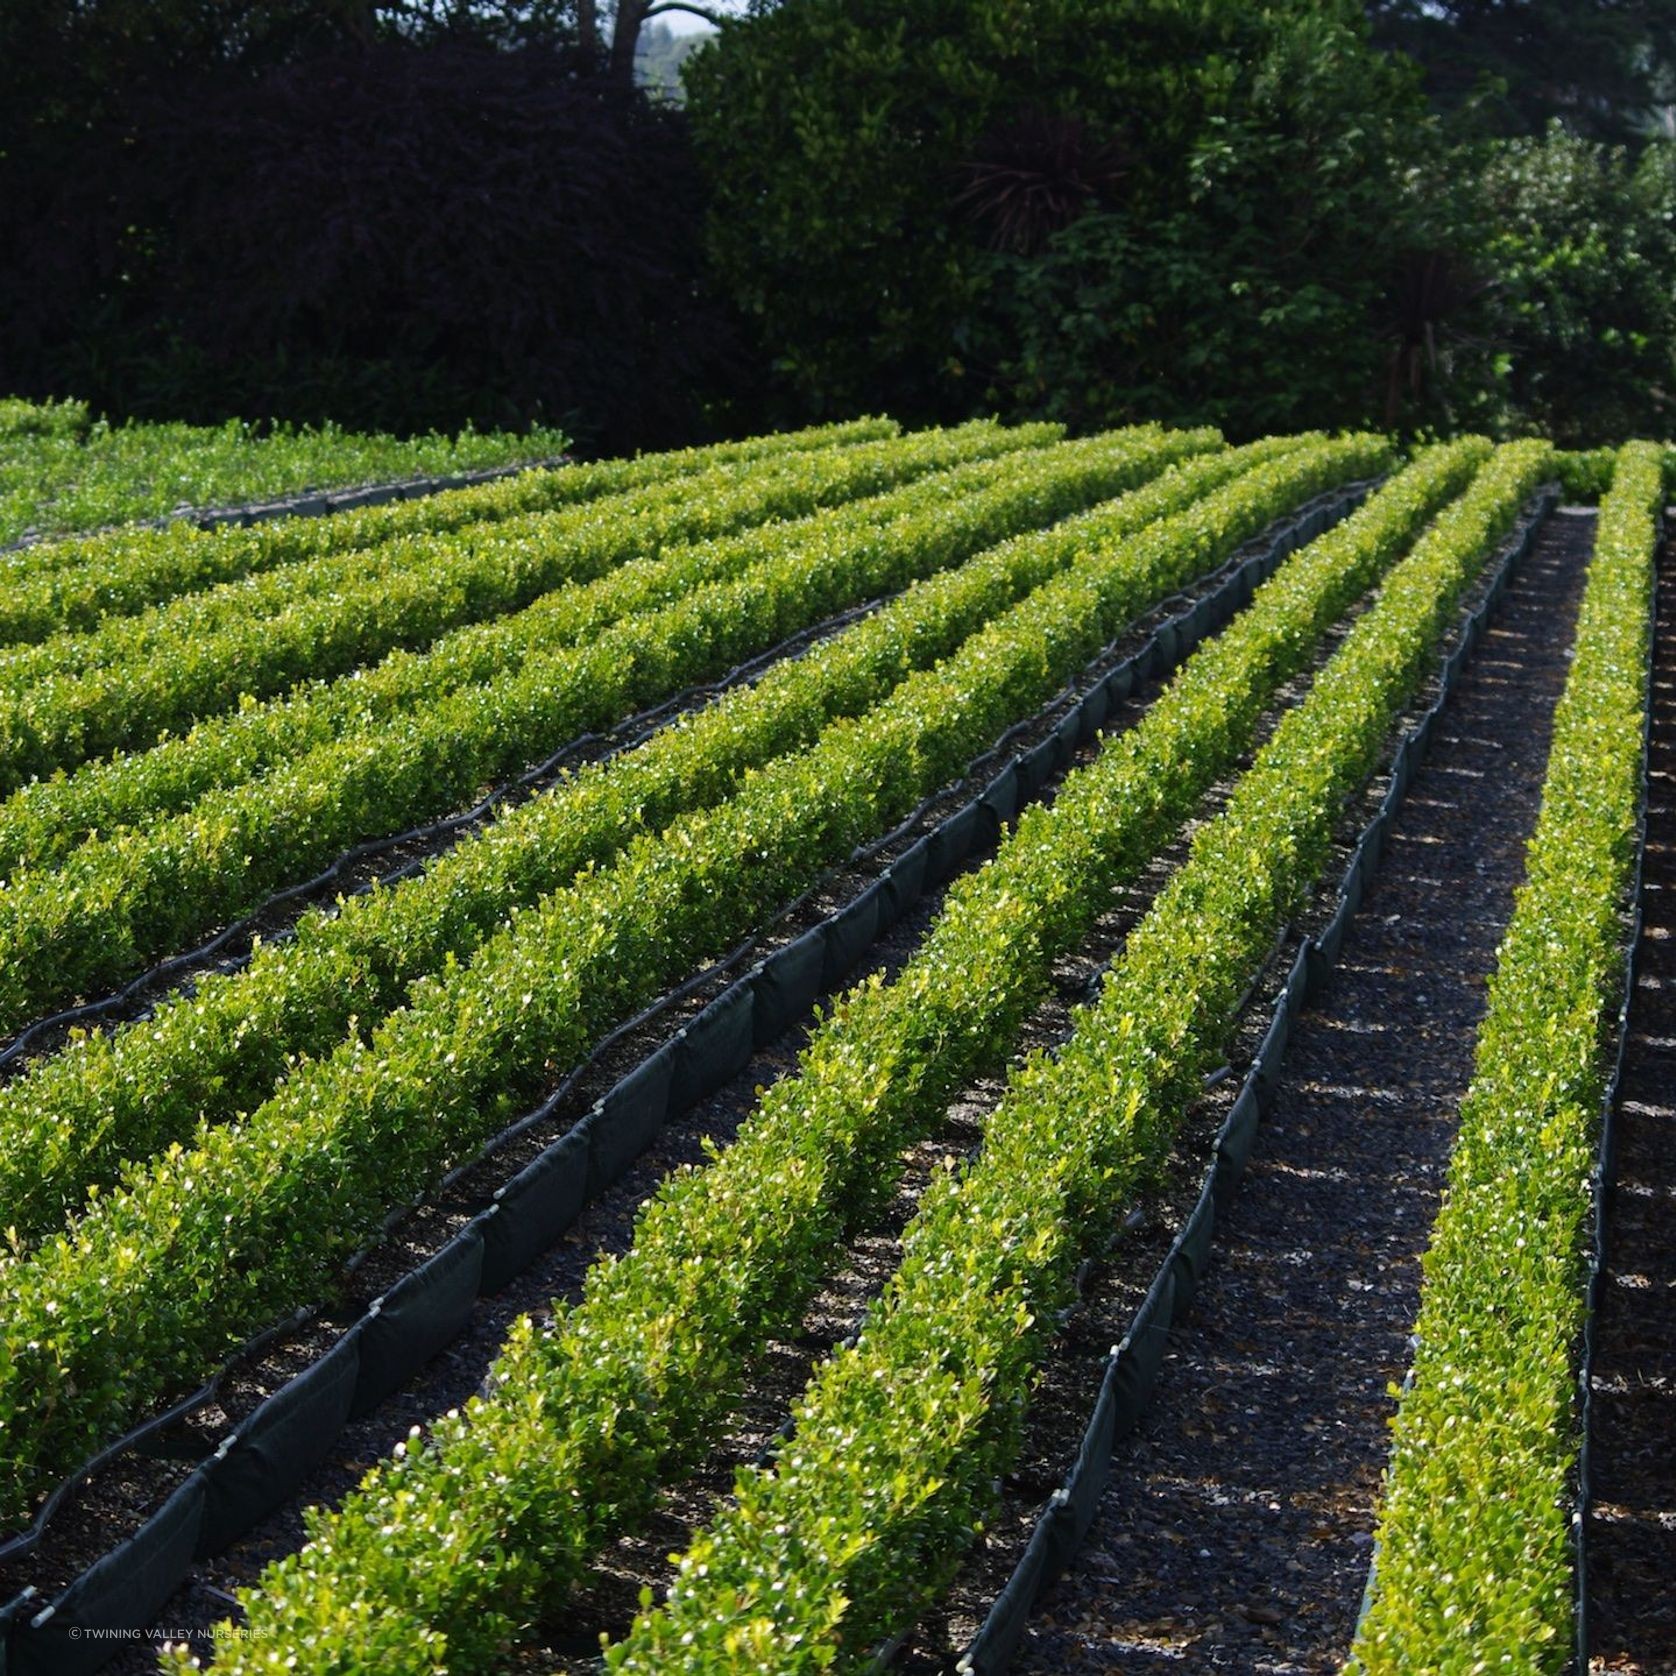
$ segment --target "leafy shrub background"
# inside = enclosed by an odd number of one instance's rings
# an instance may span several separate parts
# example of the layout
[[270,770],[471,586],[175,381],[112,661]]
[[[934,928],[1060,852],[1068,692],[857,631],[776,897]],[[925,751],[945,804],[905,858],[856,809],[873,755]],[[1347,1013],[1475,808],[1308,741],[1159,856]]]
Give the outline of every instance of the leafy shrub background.
[[[1433,112],[1419,66],[1374,40],[1363,7],[1343,0],[1254,6],[1209,0],[784,0],[700,55],[687,72],[695,137],[713,185],[709,254],[772,363],[785,415],[841,411],[883,386],[899,414],[941,418],[991,407],[1094,425],[1147,416],[1206,419],[1240,435],[1317,423],[1549,433],[1578,445],[1667,428],[1676,372],[1676,146],[1666,139],[1634,147],[1554,127],[1509,134],[1525,112],[1599,110],[1607,92],[1632,99],[1626,73],[1600,63],[1583,92],[1553,80],[1546,108],[1532,85],[1487,84],[1475,100],[1445,75],[1450,117]],[[1450,41],[1511,74],[1472,19]],[[1424,48],[1453,7],[1400,36]],[[1619,106],[1617,130],[1645,113]]]
[[1321,424],[1548,434],[1570,447],[1669,433],[1676,360],[1676,3],[1603,7],[1592,0],[759,0],[683,61],[685,104],[631,84],[615,0],[12,0],[0,10],[0,393],[82,399],[108,417],[322,421],[399,432],[548,422],[595,451],[655,446],[883,408],[916,423],[998,412],[1094,428],[1150,417],[1219,424],[1234,437]]
[[1676,425],[1676,143],[1650,145],[1638,159],[1629,151],[1573,136],[1557,123],[1542,138],[1519,138],[1483,147],[1482,166],[1465,173],[1469,206],[1476,216],[1480,267],[1499,281],[1485,295],[1475,343],[1455,370],[1449,415],[1540,429],[1564,444],[1593,444],[1633,435],[1670,436]]
[[[1161,0],[791,0],[699,56],[688,72],[695,135],[715,190],[709,245],[718,270],[756,323],[795,402],[850,406],[885,376],[901,412],[950,413],[987,403],[1096,423],[1141,409],[1171,418],[1193,411],[1239,432],[1359,418],[1376,375],[1379,278],[1366,253],[1395,236],[1397,162],[1426,109],[1413,73],[1370,45],[1358,6],[1341,3],[1256,7],[1230,0],[1188,6]],[[1030,118],[1074,122],[1125,160],[1113,179],[1066,194],[1071,214],[1026,251],[993,248],[994,221],[966,192],[972,159],[994,155]],[[1013,169],[1049,188],[1072,168],[1015,138]]]

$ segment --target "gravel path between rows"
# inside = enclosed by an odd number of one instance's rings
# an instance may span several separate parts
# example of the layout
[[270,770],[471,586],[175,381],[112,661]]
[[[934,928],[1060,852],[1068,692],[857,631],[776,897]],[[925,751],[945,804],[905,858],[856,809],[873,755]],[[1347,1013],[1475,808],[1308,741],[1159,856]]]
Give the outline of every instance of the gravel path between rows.
[[1592,516],[1563,512],[1551,520],[1499,606],[1399,816],[1378,879],[1353,924],[1331,992],[1295,1026],[1283,1084],[1185,1330],[1174,1335],[1149,1416],[1124,1446],[1078,1564],[1043,1599],[1015,1668],[1041,1676],[1100,1671],[1337,1672],[1347,1652],[1367,1572],[1375,1503],[1387,1451],[1388,1385],[1404,1376],[1418,1292],[1418,1263],[1436,1210],[1494,957],[1523,869],[1594,524]]
[[1661,557],[1661,596],[1655,656],[1643,926],[1629,1024],[1629,1048],[1615,1116],[1618,1154],[1615,1189],[1607,1219],[1607,1283],[1602,1293],[1592,1385],[1592,1484],[1594,1501],[1585,1537],[1591,1612],[1591,1672],[1676,1672],[1676,542],[1667,542]]

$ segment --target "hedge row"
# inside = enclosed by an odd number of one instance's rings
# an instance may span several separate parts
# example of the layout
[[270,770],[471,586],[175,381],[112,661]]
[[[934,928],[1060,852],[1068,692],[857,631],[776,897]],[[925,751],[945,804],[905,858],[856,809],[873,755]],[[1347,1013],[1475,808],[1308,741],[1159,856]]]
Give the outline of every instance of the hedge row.
[[1413,1382],[1400,1401],[1378,1535],[1377,1587],[1354,1652],[1368,1672],[1497,1669],[1561,1672],[1574,1658],[1571,1507],[1579,1445],[1575,1360],[1582,1323],[1593,1148],[1608,1068],[1604,1025],[1621,997],[1625,899],[1631,878],[1641,782],[1657,517],[1662,498],[1660,450],[1644,443],[1621,450],[1611,488],[1603,501],[1570,673],[1557,712],[1541,808],[1509,929],[1499,952],[1444,1199],[1424,1265]]
[[306,878],[348,847],[469,804],[482,788],[547,755],[581,732],[606,727],[695,681],[706,679],[842,608],[964,560],[980,548],[1141,482],[1208,437],[1127,431],[1034,454],[991,485],[877,526],[826,530],[777,525],[758,532],[758,560],[736,578],[694,587],[674,603],[630,617],[582,644],[530,656],[496,679],[466,687],[305,752],[268,775],[212,794],[155,827],[94,839],[55,870],[18,875],[0,892],[0,1030],[15,1028],[58,1002],[100,992],[260,902],[276,887]]
[[1460,596],[1547,466],[1546,444],[1506,448],[1406,558],[1242,779],[1223,813],[1196,835],[1189,857],[1127,940],[1095,1003],[1081,1009],[1058,1055],[1034,1054],[1012,1074],[976,1162],[935,1179],[903,1236],[903,1260],[857,1341],[818,1368],[774,1469],[740,1473],[736,1498],[686,1552],[663,1608],[644,1613],[606,1662],[615,1671],[798,1673],[853,1668],[944,1587],[993,1503],[996,1479],[1016,1453],[1027,1399],[1057,1311],[1071,1301],[1077,1262],[1100,1248],[1133,1196],[1164,1164],[1180,1118],[1231,1045],[1243,997],[1279,931],[1327,862],[1334,829],[1348,799],[1375,768],[1393,723],[1428,671]]
[[[822,548],[880,539],[880,525],[958,501],[1004,482],[1025,483],[1110,451],[1109,440],[980,458],[798,519],[676,547],[628,562],[589,583],[554,590],[518,612],[452,631],[424,651],[397,650],[376,667],[336,679],[309,682],[281,698],[246,704],[142,753],[85,764],[72,775],[26,785],[0,806],[0,873],[51,864],[92,831],[110,834],[123,827],[152,822],[219,788],[240,784],[350,732],[378,729],[395,717],[514,671],[530,657],[588,640],[627,616],[670,604],[703,584],[739,576],[775,553],[802,546],[816,563]],[[1166,446],[1181,451],[1219,446],[1217,432],[1176,433]]]
[[[1008,433],[982,420],[951,431],[931,430],[871,443],[799,450],[758,461],[718,463],[698,473],[670,478],[660,476],[618,492],[503,519],[482,519],[443,531],[420,530],[373,545],[336,549],[239,578],[174,595],[132,616],[106,616],[89,630],[55,633],[38,643],[0,645],[0,692],[16,696],[42,681],[90,674],[209,634],[268,619],[313,600],[351,590],[357,599],[382,578],[402,575],[439,559],[457,566],[476,543],[514,555],[560,542],[573,533],[589,539],[601,515],[613,520],[639,507],[656,512],[679,504],[684,484],[712,493],[766,478],[778,482],[819,462],[825,471],[855,469],[859,459],[876,463],[900,448],[954,441],[966,445],[963,457],[1005,449],[982,445]],[[1026,447],[1053,440],[1052,434],[1027,438]]]
[[10,447],[24,437],[71,439],[79,437],[88,427],[91,420],[86,402],[69,399],[35,402],[19,397],[0,398],[0,436]]
[[0,642],[36,641],[67,630],[88,630],[106,617],[131,615],[172,597],[304,560],[369,547],[403,536],[446,533],[470,523],[495,521],[573,505],[722,466],[894,436],[898,427],[883,420],[865,420],[731,443],[529,473],[404,503],[366,508],[322,519],[296,519],[245,528],[224,527],[206,532],[183,522],[157,530],[131,528],[41,545],[0,559]]
[[779,759],[749,778],[730,801],[633,841],[616,861],[512,916],[470,963],[414,985],[407,1006],[325,1059],[301,1065],[247,1121],[204,1129],[95,1203],[72,1229],[0,1272],[0,1505],[17,1515],[40,1486],[171,1391],[193,1383],[244,1335],[320,1293],[347,1254],[375,1233],[386,1214],[493,1133],[615,1023],[732,942],[952,776],[1011,721],[1032,711],[1135,611],[1185,583],[1298,499],[1380,458],[1384,442],[1361,438],[1288,455],[1119,549],[1051,580],[936,668],[914,675],[866,717],[834,723],[809,750]]
[[106,751],[138,747],[242,701],[279,692],[297,681],[343,673],[401,646],[423,646],[448,629],[517,609],[555,587],[591,579],[670,543],[717,535],[867,494],[961,460],[1045,444],[1058,427],[1034,426],[1010,430],[979,424],[715,470],[573,507],[496,524],[470,525],[445,537],[426,534],[300,564],[168,602],[134,618],[113,619],[87,635],[67,635],[0,654],[0,786],[66,768]]
[[944,657],[991,618],[1079,558],[1176,511],[1277,452],[1273,444],[1195,458],[1096,512],[1018,538],[924,583],[800,658],[788,660],[614,760],[584,766],[543,795],[506,812],[411,879],[304,915],[292,940],[258,948],[244,972],[200,978],[191,996],[166,1003],[142,1024],[80,1039],[0,1090],[0,1200],[20,1242],[31,1241],[61,1221],[93,1185],[107,1186],[121,1166],[188,1136],[201,1113],[219,1117],[260,1104],[296,1055],[328,1053],[356,1022],[364,1032],[398,1005],[412,980],[471,955],[515,907],[566,885],[584,866],[602,864],[638,834],[732,794],[746,770],[809,744],[827,723],[874,706],[912,672]]
[[[1558,476],[1566,497],[1571,500],[1585,502],[1600,502],[1613,486],[1621,454],[1620,448],[1607,446],[1587,450],[1569,451],[1557,450],[1555,456]],[[1638,448],[1650,450],[1655,465],[1662,466],[1663,493],[1666,498],[1676,495],[1676,445],[1638,444]]]
[[1484,446],[1469,443],[1429,455],[1338,530],[1292,558],[1230,630],[1201,649],[1138,725],[1063,783],[1053,804],[1030,811],[990,865],[954,886],[924,946],[892,985],[874,979],[849,994],[817,1030],[794,1075],[773,1086],[729,1150],[704,1172],[678,1171],[642,1211],[629,1254],[594,1267],[582,1302],[546,1340],[521,1322],[491,1377],[491,1394],[438,1424],[429,1444],[376,1471],[336,1516],[311,1515],[311,1545],[268,1571],[247,1606],[258,1647],[321,1671],[494,1669],[529,1612],[562,1599],[603,1541],[647,1510],[658,1486],[700,1456],[727,1418],[748,1364],[769,1335],[789,1331],[848,1230],[867,1223],[889,1199],[903,1148],[934,1124],[956,1088],[999,1060],[1049,983],[1055,961],[1080,940],[1121,882],[1135,877],[1248,742],[1279,685],[1308,663],[1315,640],[1470,473]]

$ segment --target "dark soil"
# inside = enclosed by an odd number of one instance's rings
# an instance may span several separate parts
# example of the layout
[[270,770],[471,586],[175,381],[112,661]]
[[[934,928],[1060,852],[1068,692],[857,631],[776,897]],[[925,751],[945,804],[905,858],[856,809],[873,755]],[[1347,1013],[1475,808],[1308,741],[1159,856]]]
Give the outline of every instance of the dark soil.
[[1436,1211],[1484,994],[1538,807],[1553,710],[1568,669],[1567,648],[1594,523],[1565,513],[1551,521],[1498,607],[1397,818],[1377,881],[1354,920],[1331,991],[1295,1025],[1282,1085],[1186,1326],[1174,1335],[1151,1411],[1115,1459],[1113,1477],[1077,1566],[1043,1597],[1018,1665],[1031,1672],[1206,1670],[1338,1672],[1347,1653],[1366,1577],[1392,1403],[1387,1389],[1405,1373],[1418,1295],[1418,1263]]
[[1606,1221],[1606,1267],[1592,1380],[1591,1480],[1594,1499],[1585,1536],[1591,1623],[1591,1672],[1676,1672],[1676,543],[1667,542],[1661,556],[1661,594],[1655,649],[1642,931],[1630,1010],[1628,1053],[1614,1117],[1618,1163]]

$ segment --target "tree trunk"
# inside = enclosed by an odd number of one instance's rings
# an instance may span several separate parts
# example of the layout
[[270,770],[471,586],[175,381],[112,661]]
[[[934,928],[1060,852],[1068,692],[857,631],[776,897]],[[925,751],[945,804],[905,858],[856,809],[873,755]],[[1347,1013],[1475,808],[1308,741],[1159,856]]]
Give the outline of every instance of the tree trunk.
[[609,64],[610,78],[624,86],[633,85],[635,57],[641,28],[650,0],[617,0],[612,36]]
[[577,37],[579,49],[585,62],[592,63],[597,56],[599,43],[597,0],[577,0]]

